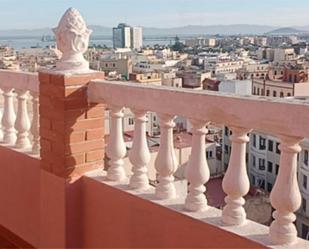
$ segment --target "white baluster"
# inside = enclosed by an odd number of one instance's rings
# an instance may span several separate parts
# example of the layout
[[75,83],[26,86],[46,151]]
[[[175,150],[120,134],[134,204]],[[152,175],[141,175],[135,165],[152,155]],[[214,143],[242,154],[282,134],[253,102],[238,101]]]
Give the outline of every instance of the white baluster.
[[130,188],[137,189],[141,190],[149,188],[149,181],[147,173],[147,166],[150,160],[150,154],[147,142],[146,131],[146,124],[147,122],[146,111],[137,111],[133,110],[135,117],[135,125],[133,141],[132,149],[130,150],[129,155],[130,162],[132,163],[132,170],[133,174],[130,179]]
[[[0,124],[0,140],[2,143],[3,139],[3,128],[1,124],[1,121]],[[0,93],[3,97],[3,92],[0,88]],[[2,115],[1,118],[2,120]]]
[[222,218],[223,222],[229,225],[239,225],[243,223],[246,219],[246,213],[243,207],[245,201],[243,197],[249,192],[250,186],[249,177],[248,179],[246,164],[246,145],[249,141],[248,132],[251,132],[247,129],[235,127],[231,127],[232,133],[230,137],[232,144],[232,149],[229,163],[227,171],[223,180],[223,190],[227,195],[225,198],[226,205],[223,210],[222,214]]
[[40,150],[40,144],[39,125],[39,100],[38,93],[34,93],[33,91],[32,96],[33,115],[31,129],[31,131],[33,138],[32,153],[37,154],[39,154]]
[[109,163],[110,166],[107,172],[107,176],[109,180],[116,181],[122,181],[126,176],[124,168],[124,163],[123,159],[126,154],[126,147],[124,142],[123,133],[122,119],[124,116],[123,112],[122,107],[111,106],[110,111],[110,133],[109,142],[107,148],[107,154],[110,159]]
[[157,171],[158,175],[158,180],[159,182],[157,186],[155,191],[156,195],[159,199],[170,199],[176,197],[176,190],[173,182],[174,178],[173,174],[175,173],[178,164],[177,159],[175,153],[173,139],[173,128],[176,126],[173,120],[174,116],[169,115],[159,114],[160,122],[160,128],[161,132],[160,143],[159,151],[155,163],[155,167]]
[[6,144],[11,145],[15,145],[16,139],[16,131],[14,127],[15,122],[16,118],[14,107],[14,95],[13,88],[5,88],[3,89],[4,103],[4,107],[2,121],[3,132],[4,132],[3,138],[3,142]]
[[285,137],[281,136],[281,143],[279,148],[281,152],[279,171],[276,182],[270,196],[271,204],[276,210],[273,214],[274,220],[270,227],[270,239],[275,244],[287,244],[295,242],[297,238],[297,231],[295,225],[292,223],[295,221],[296,217],[294,213],[301,206],[301,196],[297,180],[297,155],[301,150],[299,143],[302,139],[291,137]]
[[185,208],[190,211],[201,211],[207,209],[207,200],[205,195],[206,187],[204,186],[208,181],[210,177],[210,174],[206,157],[205,135],[209,131],[205,128],[206,124],[204,121],[193,120],[189,120],[192,125],[192,132],[193,136],[192,141],[192,149],[189,161],[186,170],[185,174],[187,179],[189,183],[189,192],[186,198],[185,203]]
[[26,90],[16,90],[18,103],[17,114],[17,116],[15,124],[15,128],[17,131],[17,136],[16,147],[20,149],[26,149],[30,147],[31,147],[31,145],[29,137],[29,132],[31,125],[28,113],[27,103],[28,97],[28,91]]

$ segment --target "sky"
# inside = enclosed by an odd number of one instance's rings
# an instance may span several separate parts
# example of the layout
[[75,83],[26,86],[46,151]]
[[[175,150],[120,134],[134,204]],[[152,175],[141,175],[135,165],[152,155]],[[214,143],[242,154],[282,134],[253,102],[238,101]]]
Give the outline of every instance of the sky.
[[309,0],[0,0],[0,29],[31,29],[51,27],[57,26],[58,21],[67,8],[74,7],[80,11],[88,24],[110,27],[116,26],[118,23],[123,22],[133,25],[148,27],[175,27],[189,25],[243,24],[257,24],[286,27],[287,26],[302,26],[309,25]]

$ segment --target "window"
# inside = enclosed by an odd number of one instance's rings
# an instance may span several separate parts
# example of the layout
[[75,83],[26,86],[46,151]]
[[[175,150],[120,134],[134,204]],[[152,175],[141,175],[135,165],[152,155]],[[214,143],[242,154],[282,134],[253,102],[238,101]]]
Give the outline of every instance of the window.
[[280,92],[280,97],[283,98],[284,97],[284,93],[282,92]]
[[304,163],[307,167],[308,165],[308,150],[305,150],[304,153]]
[[304,198],[302,198],[302,210],[305,214],[306,212],[306,199]]
[[260,136],[260,139],[259,143],[260,141],[259,149],[261,150],[265,150],[266,148],[266,139]]
[[128,121],[129,125],[134,125],[134,119],[133,118],[129,118]]
[[253,95],[257,94],[256,93],[256,87],[254,87],[253,90]]
[[229,136],[229,131],[228,127],[225,127],[225,136]]
[[272,187],[273,187],[271,183],[267,183],[267,191],[270,193],[272,189]]
[[265,180],[261,179],[259,179],[258,182],[258,187],[264,189],[265,187]]
[[253,146],[256,147],[256,136],[257,135],[253,134]]
[[276,165],[276,175],[278,175],[279,169],[279,165],[277,163]]
[[308,226],[304,224],[302,224],[302,238],[304,239],[308,239],[309,227],[309,226]]
[[114,62],[113,65],[114,69],[116,66]]
[[252,159],[253,167],[257,166],[256,165],[256,158],[253,154]]
[[267,90],[266,93],[267,96],[270,96],[270,90]]
[[259,170],[265,170],[265,159],[261,159],[260,157],[259,162]]
[[268,151],[273,152],[273,141],[272,140],[268,140]]
[[277,154],[281,154],[279,147],[280,143],[277,142],[276,145],[276,152]]
[[291,95],[291,93],[287,93],[287,96],[290,97]]
[[307,189],[307,176],[305,175],[303,175],[303,185],[304,189]]
[[252,175],[252,185],[255,185],[255,177],[256,176]]
[[271,173],[273,172],[273,163],[269,161],[268,160],[267,166],[267,170],[270,174]]
[[275,91],[273,91],[273,97],[276,97],[277,96],[277,92]]
[[224,149],[225,153],[228,154],[229,152],[228,146],[226,145],[225,144]]
[[257,88],[257,95],[260,95],[260,88]]

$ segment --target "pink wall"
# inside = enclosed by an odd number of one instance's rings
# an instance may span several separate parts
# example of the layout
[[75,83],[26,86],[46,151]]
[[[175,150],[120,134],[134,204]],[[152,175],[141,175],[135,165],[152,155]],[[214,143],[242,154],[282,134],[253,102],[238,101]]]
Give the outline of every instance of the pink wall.
[[83,177],[71,182],[40,169],[39,161],[21,153],[0,147],[1,166],[0,183],[0,224],[24,240],[36,247],[43,248],[123,248],[147,248],[151,247],[164,248],[190,248],[194,247],[213,248],[227,247],[232,248],[262,248],[262,246],[246,239],[165,208],[108,186],[87,177]]
[[40,207],[39,203],[40,189],[40,179],[39,160],[30,157],[26,155],[0,146],[1,169],[0,180],[0,224],[28,242],[33,245],[38,245],[39,241],[39,221]]
[[215,227],[193,219],[160,206],[108,186],[86,177],[83,177],[83,216],[84,248],[265,248],[254,242]]

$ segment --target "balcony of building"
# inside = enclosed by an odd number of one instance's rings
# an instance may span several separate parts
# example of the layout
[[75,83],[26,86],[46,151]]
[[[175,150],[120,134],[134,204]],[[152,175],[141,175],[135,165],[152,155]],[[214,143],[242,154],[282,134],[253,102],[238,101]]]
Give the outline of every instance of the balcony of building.
[[[297,237],[294,214],[300,206],[301,199],[297,179],[297,154],[300,150],[299,142],[309,135],[309,104],[302,100],[288,100],[254,96],[243,96],[131,83],[105,81],[103,73],[91,71],[83,56],[88,44],[90,32],[79,13],[73,8],[66,12],[55,31],[58,47],[63,54],[55,69],[31,73],[0,71],[0,82],[2,110],[0,136],[1,143],[0,150],[1,165],[0,184],[0,234],[19,247],[62,248],[282,248],[308,248],[308,242]],[[278,177],[270,198],[274,210],[271,226],[267,227],[248,220],[244,208],[244,197],[249,191],[249,181],[246,169],[246,148],[251,130],[259,130],[277,137],[280,141],[281,158]],[[223,124],[233,132],[230,137],[232,149],[230,161],[223,180],[226,206],[221,210],[209,206],[205,194],[205,187],[210,175],[205,150],[205,137],[209,123]],[[192,125],[192,148],[185,174],[189,191],[183,191],[174,181],[174,174],[178,166],[173,143],[174,118],[178,115],[188,118]],[[156,112],[160,119],[160,144],[155,162],[158,183],[154,186],[150,185],[147,174],[150,158],[146,137],[147,111]],[[122,121],[124,107],[131,109],[135,116],[135,125],[132,147],[128,155],[132,166],[132,175],[127,176],[124,169],[124,158],[127,153],[124,143]],[[104,143],[104,112],[108,107],[110,115],[110,133],[106,149]]]

